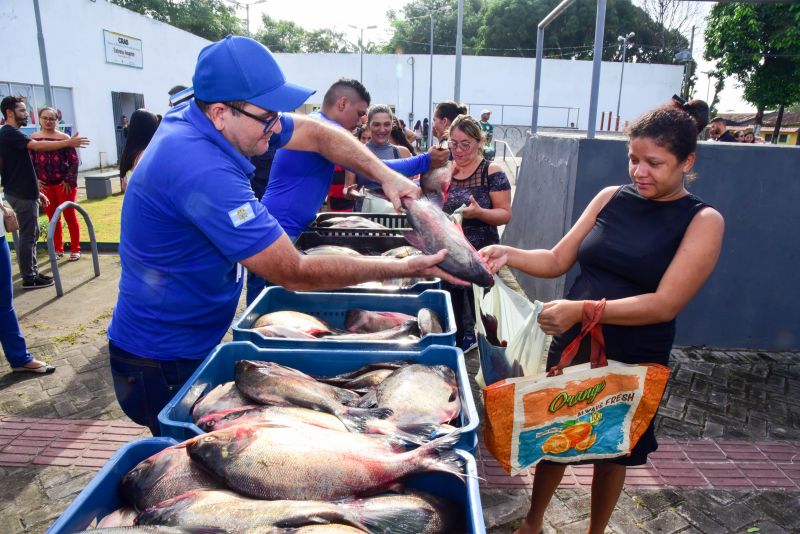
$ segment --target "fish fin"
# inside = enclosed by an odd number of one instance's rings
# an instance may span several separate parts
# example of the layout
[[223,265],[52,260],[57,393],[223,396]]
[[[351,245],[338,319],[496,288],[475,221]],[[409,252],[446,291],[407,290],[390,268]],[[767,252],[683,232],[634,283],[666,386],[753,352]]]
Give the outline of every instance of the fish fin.
[[365,409],[361,408],[349,408],[340,413],[335,414],[351,432],[360,433],[365,433],[368,427],[368,419],[384,419],[394,414],[393,410],[386,408]]
[[377,391],[373,388],[368,391],[360,400],[357,406],[360,408],[369,408],[377,406]]
[[337,401],[347,406],[357,406],[360,404],[361,396],[354,391],[346,389],[341,387],[336,386],[332,386],[334,395]]
[[426,528],[431,521],[432,511],[424,508],[396,508],[389,507],[378,510],[376,509],[364,510],[360,519],[370,530],[370,532],[390,532],[393,534],[417,534],[421,532],[427,532]]
[[283,519],[276,523],[275,526],[284,529],[288,529],[284,532],[292,532],[292,529],[310,525],[329,525],[334,524],[351,526],[366,532],[370,532],[366,525],[361,523],[359,520],[353,517],[348,513],[344,511],[337,511],[321,512],[311,515],[300,514],[296,516]]
[[415,424],[398,425],[398,429],[405,435],[412,436],[419,442],[427,442],[446,434],[450,433],[440,425],[429,423],[421,423]]
[[416,230],[412,231],[404,232],[403,235],[407,242],[412,246],[424,252],[424,243],[423,241],[416,232]]

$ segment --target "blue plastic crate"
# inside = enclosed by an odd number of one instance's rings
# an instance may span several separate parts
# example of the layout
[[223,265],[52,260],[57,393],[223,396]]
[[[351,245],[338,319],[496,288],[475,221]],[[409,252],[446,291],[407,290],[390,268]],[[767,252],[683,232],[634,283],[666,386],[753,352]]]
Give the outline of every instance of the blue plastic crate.
[[[428,290],[418,294],[386,294],[319,292],[291,292],[279,286],[273,286],[264,290],[233,324],[233,341],[250,341],[261,347],[278,348],[298,348],[340,350],[394,350],[411,351],[434,345],[455,346],[456,327],[449,293],[443,290]],[[379,341],[350,341],[330,339],[299,339],[269,338],[249,329],[260,315],[272,312],[287,310],[302,312],[316,317],[325,322],[333,328],[343,329],[347,311],[353,307],[373,311],[391,311],[405,313],[415,316],[421,308],[429,308],[436,312],[442,320],[444,332],[439,334],[429,334],[412,343],[395,340]]]
[[119,483],[126,474],[140,462],[177,442],[170,438],[148,438],[135,441],[126,444],[118,450],[47,531],[47,534],[71,534],[85,530],[97,519],[98,521],[115,510],[125,505],[119,494]]
[[163,435],[182,441],[203,433],[201,429],[192,422],[191,409],[198,399],[218,385],[234,380],[236,362],[244,359],[273,362],[297,369],[307,374],[321,376],[334,375],[354,370],[366,364],[406,359],[429,365],[446,365],[456,372],[462,403],[461,415],[455,425],[463,429],[461,438],[457,446],[462,449],[473,451],[477,444],[476,430],[480,421],[470,387],[462,350],[454,347],[434,346],[426,348],[422,352],[301,350],[295,349],[260,349],[249,342],[231,342],[217,346],[162,411],[158,417]]
[[[174,445],[176,441],[166,438],[150,438],[131,442],[121,448],[98,473],[49,529],[46,534],[72,534],[85,530],[96,520],[101,518],[122,506],[118,490],[119,483],[126,473],[141,461],[169,446]],[[413,476],[406,479],[407,486],[441,497],[451,499],[462,506],[465,518],[466,532],[470,534],[485,534],[485,528],[478,484],[476,461],[472,455],[464,451],[456,451],[466,460],[466,485],[452,475],[444,473],[427,473]]]

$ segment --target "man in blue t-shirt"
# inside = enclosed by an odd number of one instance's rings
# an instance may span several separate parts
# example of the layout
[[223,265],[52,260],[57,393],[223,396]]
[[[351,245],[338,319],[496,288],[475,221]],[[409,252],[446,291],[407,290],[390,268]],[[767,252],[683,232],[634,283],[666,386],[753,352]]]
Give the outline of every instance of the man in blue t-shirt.
[[402,197],[419,195],[416,186],[384,165],[347,132],[301,116],[280,113],[298,108],[314,91],[287,82],[272,54],[262,45],[250,38],[230,36],[201,50],[193,77],[194,99],[170,109],[137,166],[137,179],[129,185],[122,211],[120,249],[122,269],[118,299],[108,331],[110,362],[117,398],[125,413],[135,422],[149,426],[154,435],[159,434],[158,413],[227,331],[233,318],[242,288],[242,266],[291,290],[336,288],[378,279],[437,276],[453,280],[436,267],[447,252],[401,260],[300,255],[271,214],[255,198],[248,179],[254,168],[248,158],[266,152],[269,143],[290,149],[319,152],[332,161],[375,177],[398,208]]
[[[282,149],[276,153],[270,172],[267,188],[261,201],[270,214],[276,219],[291,240],[295,241],[314,219],[329,191],[334,172],[334,163],[319,153],[298,150]],[[321,109],[307,116],[350,131],[354,129],[365,115],[371,100],[370,94],[360,82],[353,79],[341,78],[330,87],[324,96]],[[425,172],[431,167],[440,167],[447,163],[449,151],[436,149],[430,153],[403,159],[383,161],[392,169],[406,176],[411,176]],[[251,304],[267,284],[263,278],[248,272],[247,283],[247,303]]]

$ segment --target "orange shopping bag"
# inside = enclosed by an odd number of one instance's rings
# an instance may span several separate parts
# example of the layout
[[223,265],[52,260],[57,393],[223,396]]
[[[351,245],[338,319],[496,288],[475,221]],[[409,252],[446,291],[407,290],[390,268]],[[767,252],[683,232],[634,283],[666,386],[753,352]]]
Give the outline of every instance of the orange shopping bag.
[[[658,364],[630,365],[606,359],[605,345],[599,320],[606,305],[604,299],[598,302],[588,301],[584,303],[581,333],[564,351],[558,364],[550,369],[546,376],[512,378],[493,384],[483,389],[486,416],[484,439],[486,446],[506,471],[514,475],[544,459],[559,462],[572,462],[597,459],[607,459],[628,455],[655,416],[669,376],[669,368]],[[591,363],[569,367],[586,335],[591,335]]]

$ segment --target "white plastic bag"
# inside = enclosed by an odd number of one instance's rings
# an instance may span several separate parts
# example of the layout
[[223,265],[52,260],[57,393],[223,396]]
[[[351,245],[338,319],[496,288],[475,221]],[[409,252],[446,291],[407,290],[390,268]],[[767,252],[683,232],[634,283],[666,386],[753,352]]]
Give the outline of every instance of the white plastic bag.
[[[476,330],[479,335],[479,349],[481,353],[481,368],[475,378],[480,387],[486,387],[484,372],[491,383],[507,378],[523,376],[534,376],[539,372],[544,354],[547,337],[538,324],[538,316],[542,309],[542,303],[538,301],[531,302],[505,285],[498,275],[494,276],[495,283],[491,290],[482,297],[484,289],[473,286],[476,314]],[[480,313],[496,317],[498,326],[496,335],[500,341],[508,343],[506,347],[496,347],[486,341],[487,330]]]

